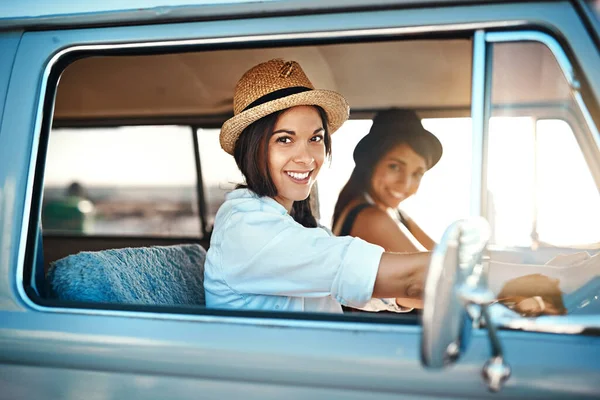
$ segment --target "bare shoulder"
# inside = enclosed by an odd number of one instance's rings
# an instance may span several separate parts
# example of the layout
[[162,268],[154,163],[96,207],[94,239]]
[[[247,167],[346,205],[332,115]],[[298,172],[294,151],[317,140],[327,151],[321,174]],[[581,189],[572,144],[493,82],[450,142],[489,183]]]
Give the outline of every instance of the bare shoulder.
[[387,251],[398,252],[418,251],[421,246],[415,242],[411,235],[407,230],[402,228],[388,213],[376,207],[370,207],[365,209],[358,215],[352,230],[351,235],[381,246]]
[[398,230],[398,227],[395,221],[384,211],[376,207],[372,206],[366,208],[360,212],[356,218],[352,231],[353,236],[359,236],[367,234],[377,234],[375,235],[390,233]]

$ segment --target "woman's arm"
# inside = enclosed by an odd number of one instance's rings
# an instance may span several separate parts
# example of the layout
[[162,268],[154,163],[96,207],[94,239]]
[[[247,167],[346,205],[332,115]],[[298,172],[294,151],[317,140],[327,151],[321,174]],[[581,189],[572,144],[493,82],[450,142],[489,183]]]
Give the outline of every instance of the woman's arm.
[[[353,227],[351,234],[369,242],[382,246],[386,251],[399,253],[410,252],[418,252],[427,249],[416,241],[412,234],[403,226],[399,226],[386,212],[374,207],[372,207],[360,213]],[[412,298],[402,295],[394,295],[396,302],[399,306],[411,308],[423,308],[423,301],[421,297],[416,298]],[[383,297],[376,294],[373,297]]]
[[431,256],[430,252],[420,252],[418,253],[407,253],[403,254],[393,253],[384,253],[381,258],[378,271],[376,277],[372,297],[389,298],[406,298],[422,300],[425,281]]

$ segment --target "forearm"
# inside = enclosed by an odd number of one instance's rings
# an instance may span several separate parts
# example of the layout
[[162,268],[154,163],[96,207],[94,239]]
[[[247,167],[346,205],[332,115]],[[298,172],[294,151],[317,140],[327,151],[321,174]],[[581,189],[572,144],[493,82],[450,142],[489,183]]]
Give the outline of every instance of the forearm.
[[402,254],[394,253],[384,253],[381,258],[372,296],[384,298],[403,298],[422,299],[425,279],[431,256],[429,252],[420,252],[418,253],[406,253]]

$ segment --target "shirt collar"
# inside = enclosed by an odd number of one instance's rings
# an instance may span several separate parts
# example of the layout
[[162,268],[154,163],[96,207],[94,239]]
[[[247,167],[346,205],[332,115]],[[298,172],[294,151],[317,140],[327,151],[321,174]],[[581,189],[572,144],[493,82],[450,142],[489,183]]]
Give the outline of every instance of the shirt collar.
[[226,195],[226,200],[245,199],[255,199],[267,206],[274,209],[279,213],[283,215],[288,214],[287,209],[272,198],[267,196],[260,196],[255,193],[249,189],[245,188],[239,188],[241,189],[236,189],[230,192]]

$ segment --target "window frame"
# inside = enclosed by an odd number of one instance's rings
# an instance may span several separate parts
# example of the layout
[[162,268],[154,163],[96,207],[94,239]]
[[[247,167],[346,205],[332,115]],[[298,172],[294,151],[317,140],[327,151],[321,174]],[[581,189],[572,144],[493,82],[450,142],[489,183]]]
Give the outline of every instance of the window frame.
[[[577,148],[581,150],[584,157],[585,164],[589,167],[587,160],[584,155],[583,149],[585,148],[579,140],[580,137],[587,136],[582,124],[585,124],[577,114],[573,107],[563,107],[550,109],[546,108],[535,109],[535,108],[524,107],[519,109],[509,109],[504,116],[502,109],[494,110],[494,117],[501,117],[506,116],[511,117],[531,117],[536,127],[539,121],[554,119],[564,121],[572,130],[574,139],[576,140]],[[532,237],[532,242],[531,246],[511,246],[492,244],[493,250],[509,249],[513,250],[520,249],[527,249],[531,250],[535,248],[544,249],[556,249],[573,250],[575,247],[549,245],[542,242],[536,241]],[[532,221],[532,234],[537,231],[537,216],[534,214]],[[488,220],[488,214],[483,207],[482,215]],[[486,168],[483,172],[483,176],[487,177],[487,163]],[[600,194],[600,186],[598,188]]]
[[[572,102],[570,107],[559,112],[551,111],[544,117],[548,118],[552,115],[561,114],[559,118],[565,120],[571,127],[576,140],[600,193],[600,133],[582,96],[582,80],[576,75],[574,66],[564,49],[556,39],[545,32],[530,30],[487,32],[482,30],[475,33],[473,52],[473,92],[472,97],[473,141],[473,163],[474,179],[471,186],[472,192],[471,215],[487,217],[488,203],[488,159],[489,123],[492,113],[492,104],[493,46],[498,43],[515,43],[530,42],[544,44],[554,57],[572,93]],[[536,122],[540,119],[540,114],[534,114]],[[577,116],[577,109],[581,114],[583,121]],[[477,177],[477,166],[481,166],[479,175]],[[511,115],[518,114],[511,110]],[[586,125],[588,134],[582,124]],[[532,223],[536,224],[536,217]]]
[[[394,37],[399,39],[421,35],[445,35],[452,34],[463,35],[490,29],[525,26],[533,24],[516,13],[507,20],[493,21],[488,17],[485,22],[465,23],[457,13],[443,23],[430,15],[426,18],[420,12],[426,11],[432,15],[431,9],[404,11],[403,20],[393,20],[394,27],[345,29],[334,26],[329,30],[292,33],[246,34],[224,38],[217,37],[198,39],[164,38],[152,40],[149,34],[141,35],[133,33],[122,43],[71,44],[61,48],[56,44],[57,51],[44,68],[43,76],[37,84],[41,91],[34,130],[33,150],[27,182],[27,194],[24,206],[26,211],[20,228],[19,255],[16,266],[17,291],[22,301],[29,307],[37,311],[102,315],[133,316],[145,318],[175,319],[211,322],[266,324],[280,326],[309,326],[327,329],[378,330],[396,330],[402,325],[379,325],[370,317],[367,324],[342,324],[348,317],[328,315],[324,321],[314,322],[311,317],[286,314],[279,318],[272,313],[265,314],[246,312],[238,318],[232,319],[227,312],[203,313],[187,316],[183,313],[173,314],[140,311],[119,305],[115,311],[105,307],[101,310],[89,308],[80,308],[73,304],[58,308],[34,302],[26,292],[23,277],[26,266],[31,269],[33,261],[26,258],[27,249],[33,249],[37,238],[37,223],[39,219],[39,194],[44,165],[44,152],[37,153],[47,142],[47,133],[49,129],[48,113],[52,117],[53,101],[58,77],[52,74],[69,55],[84,55],[91,52],[132,51],[172,51],[176,49],[184,50],[192,47],[196,49],[245,45],[259,44],[280,45],[311,41],[365,40]],[[543,323],[528,330],[545,332]],[[480,12],[486,15],[491,11],[485,6],[478,6]],[[419,26],[414,26],[413,13],[419,14]],[[351,317],[349,322],[362,321],[355,317]],[[600,325],[600,319],[596,318],[595,326]],[[462,9],[453,11],[462,15]],[[475,101],[473,97],[470,105],[474,107]],[[147,40],[143,42],[140,36],[145,36]],[[473,20],[477,20],[477,15],[472,15]],[[421,331],[418,324],[414,329]]]

